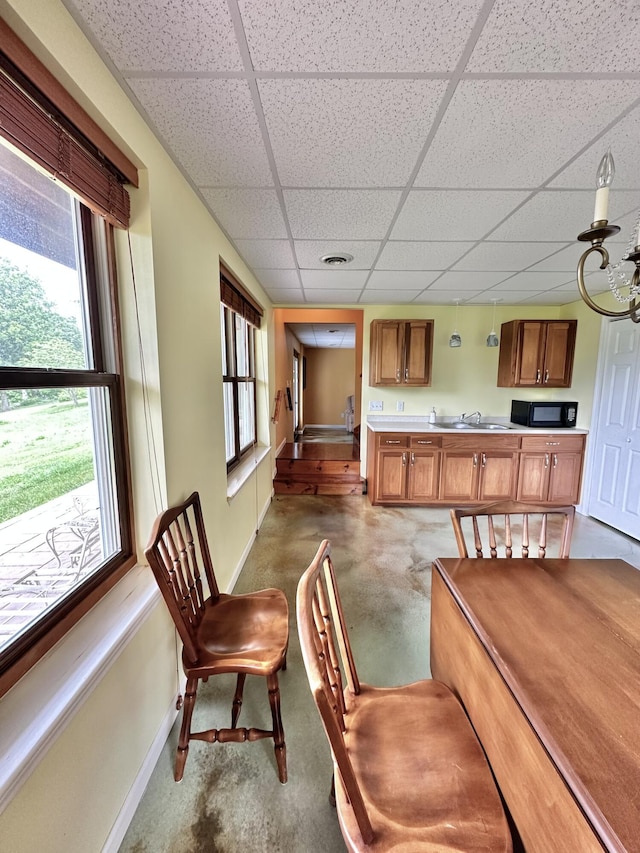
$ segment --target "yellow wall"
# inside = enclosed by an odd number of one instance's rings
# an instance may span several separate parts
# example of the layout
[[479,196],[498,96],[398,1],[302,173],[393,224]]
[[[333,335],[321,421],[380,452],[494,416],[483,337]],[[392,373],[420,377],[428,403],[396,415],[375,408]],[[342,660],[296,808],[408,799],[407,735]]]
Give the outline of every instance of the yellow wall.
[[355,349],[306,348],[307,366],[307,386],[305,392],[305,425],[315,424],[345,426],[344,414],[347,396],[355,393]]

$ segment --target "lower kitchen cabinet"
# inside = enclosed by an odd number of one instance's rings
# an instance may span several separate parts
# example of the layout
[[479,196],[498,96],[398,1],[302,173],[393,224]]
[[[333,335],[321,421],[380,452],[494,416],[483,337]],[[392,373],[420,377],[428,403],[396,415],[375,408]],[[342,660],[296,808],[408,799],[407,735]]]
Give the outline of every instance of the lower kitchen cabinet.
[[442,471],[440,483],[439,498],[443,503],[462,503],[480,501],[485,502],[515,498],[516,486],[518,437],[504,437],[478,438],[477,433],[474,437],[468,436],[463,437],[443,436]]
[[490,502],[515,498],[522,501],[564,504],[578,503],[584,450],[585,435],[559,435],[547,433],[533,436],[516,434],[484,436],[477,433],[460,436],[449,433],[438,434],[376,433],[369,431],[367,470],[369,496],[372,504],[421,505],[438,504],[447,505]]
[[549,502],[565,504],[578,503],[579,497],[584,450],[584,435],[567,436],[548,435],[542,436],[523,437],[517,493],[517,499],[526,502]]

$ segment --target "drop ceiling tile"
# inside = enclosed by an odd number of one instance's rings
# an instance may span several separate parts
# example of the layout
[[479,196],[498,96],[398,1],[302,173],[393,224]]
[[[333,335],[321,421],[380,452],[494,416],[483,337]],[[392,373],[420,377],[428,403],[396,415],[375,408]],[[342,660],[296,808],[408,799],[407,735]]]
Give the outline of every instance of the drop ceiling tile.
[[422,271],[386,270],[378,270],[372,272],[367,283],[367,290],[377,290],[384,289],[395,290],[401,288],[420,291],[427,287],[436,279],[441,275],[440,271]]
[[287,237],[287,231],[277,195],[275,190],[265,189],[217,189],[203,188],[201,192],[215,216],[232,239],[251,238],[275,239]]
[[374,190],[319,190],[284,190],[284,200],[291,229],[294,239],[329,240],[362,240],[381,239],[386,235],[401,196],[400,191]]
[[580,297],[577,288],[573,296],[567,292],[553,291],[549,291],[542,293],[534,293],[529,295],[524,298],[518,300],[518,304],[558,305],[562,305],[577,301]]
[[392,72],[409,71],[450,71],[455,67],[482,4],[482,0],[459,0],[454,4],[445,0],[432,0],[427,4],[393,0],[378,0],[362,4],[362,14],[358,14],[357,5],[347,1],[302,3],[288,0],[239,0],[239,5],[255,70],[302,71]]
[[528,271],[533,272],[547,272],[575,273],[580,256],[585,249],[589,244],[580,243],[576,242],[536,264],[532,265]]
[[[443,290],[434,290],[430,288],[421,293],[414,299],[414,303],[418,304],[433,305],[442,305],[451,306],[456,295]],[[465,291],[464,298],[465,303],[469,298],[469,294]]]
[[388,291],[372,290],[367,289],[363,293],[360,299],[360,303],[371,304],[397,304],[410,303],[420,295],[421,290],[411,290],[405,289],[399,290],[393,289]]
[[518,271],[535,263],[558,251],[564,244],[560,243],[510,242],[489,242],[485,241],[473,249],[452,268],[456,270]]
[[307,303],[315,303],[328,304],[332,303],[341,304],[357,304],[361,290],[346,290],[309,288],[305,288],[305,298]]
[[252,99],[246,81],[237,79],[145,79],[129,80],[132,89],[140,103],[168,146],[196,184],[210,186],[232,185],[249,186],[273,186],[273,181]]
[[296,266],[291,246],[288,240],[235,240],[237,249],[249,265],[256,268],[273,269],[291,269],[295,270]]
[[301,304],[305,302],[302,290],[290,288],[285,289],[271,288],[265,288],[266,291],[271,300],[275,304],[287,304],[291,303],[296,304]]
[[[592,220],[594,210],[595,192],[567,191],[543,191],[534,196],[508,219],[491,233],[491,240],[524,241],[532,239],[551,242],[560,241],[569,243],[575,241],[579,233],[588,228]],[[610,197],[610,215],[614,219],[620,203],[620,197],[612,193]]]
[[508,277],[511,273],[486,271],[476,272],[449,271],[444,273],[428,288],[433,291],[437,290],[440,291],[446,290],[451,292],[454,299],[457,291],[480,291],[493,286]]
[[293,244],[299,267],[309,269],[327,269],[327,265],[320,260],[323,255],[351,254],[354,258],[348,265],[348,269],[370,269],[381,245],[379,241],[352,241],[342,240],[338,241],[324,240],[319,241],[309,240],[296,240]]
[[368,272],[364,270],[321,269],[323,270],[301,270],[300,274],[304,288],[320,288],[324,287],[334,289],[355,289],[363,287],[367,278]]
[[555,187],[586,188],[591,189],[595,188],[595,177],[602,157],[610,148],[614,158],[615,166],[615,175],[611,192],[615,192],[616,188],[635,189],[640,196],[640,159],[638,155],[638,140],[640,136],[640,108],[636,108],[626,117],[615,124],[612,129],[598,139],[580,156],[569,165],[549,185]]
[[603,72],[639,72],[640,68],[636,39],[630,37],[630,30],[637,34],[640,21],[637,4],[632,0],[624,0],[615,4],[566,0],[560,3],[555,0],[496,0],[466,68],[467,72]]
[[474,241],[480,239],[515,209],[530,193],[521,191],[442,191],[414,190],[409,193],[397,219],[391,234],[392,240],[463,240]]
[[553,289],[563,284],[571,279],[571,274],[563,272],[521,272],[496,285],[492,290],[497,296],[501,295],[499,291],[505,290],[514,292],[523,290],[532,291],[545,291]]
[[76,9],[85,25],[91,30],[115,65],[122,69],[134,69],[140,71],[221,71],[242,70],[243,66],[226,0],[189,0],[188,4],[179,0],[138,0],[134,3],[129,0],[110,0],[104,3],[93,0],[67,0],[67,5]]
[[467,251],[473,246],[474,242],[442,242],[398,241],[394,240],[387,242],[376,264],[376,270],[445,270],[454,263]]
[[548,179],[638,97],[638,81],[604,80],[541,79],[479,80],[460,81],[416,179],[416,186],[485,187],[538,187]]
[[403,186],[408,180],[430,129],[446,87],[444,80],[300,79],[262,79],[257,82],[281,185],[294,187]]
[[277,269],[266,269],[254,268],[254,273],[264,288],[283,289],[301,288],[299,276],[297,270]]

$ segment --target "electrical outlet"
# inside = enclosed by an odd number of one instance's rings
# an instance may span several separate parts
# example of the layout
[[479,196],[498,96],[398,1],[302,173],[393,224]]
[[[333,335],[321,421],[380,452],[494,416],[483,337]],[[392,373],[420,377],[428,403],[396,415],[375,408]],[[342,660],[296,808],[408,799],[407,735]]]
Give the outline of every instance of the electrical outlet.
[[373,400],[369,401],[369,411],[382,411],[383,409],[383,402],[381,401],[376,401]]
[[396,406],[397,412],[403,412],[404,410],[404,402],[402,401],[397,401]]

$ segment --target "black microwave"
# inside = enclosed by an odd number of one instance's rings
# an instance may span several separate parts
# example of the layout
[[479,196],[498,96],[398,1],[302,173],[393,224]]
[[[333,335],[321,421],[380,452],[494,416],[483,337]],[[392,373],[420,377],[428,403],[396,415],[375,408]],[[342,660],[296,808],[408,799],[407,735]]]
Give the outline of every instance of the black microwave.
[[570,428],[576,426],[578,402],[559,402],[512,400],[511,415],[511,422],[517,424],[529,427],[550,428]]

